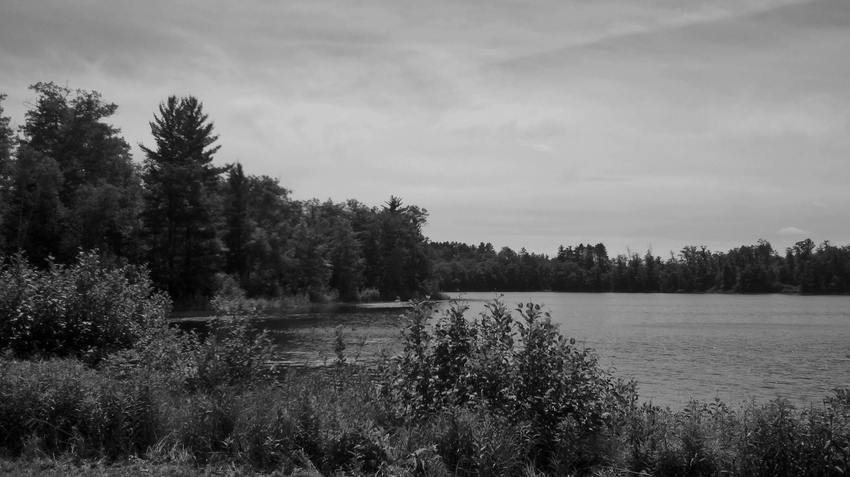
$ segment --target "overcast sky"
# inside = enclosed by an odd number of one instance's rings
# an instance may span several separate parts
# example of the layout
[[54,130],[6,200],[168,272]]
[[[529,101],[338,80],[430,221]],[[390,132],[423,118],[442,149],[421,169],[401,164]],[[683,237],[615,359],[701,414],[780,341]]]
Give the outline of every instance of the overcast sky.
[[376,206],[394,194],[431,212],[425,233],[434,241],[455,240],[553,253],[559,244],[604,241],[611,252],[652,250],[662,255],[691,243],[721,250],[765,238],[779,250],[804,238],[850,244],[850,0],[435,0],[175,1],[64,1],[0,0],[0,91],[9,94],[4,107],[17,125],[34,97],[27,85],[50,80],[73,88],[94,89],[120,107],[113,119],[142,161],[136,143],[153,144],[148,124],[158,104],[170,94],[198,96],[220,135],[219,163],[241,161],[248,173],[274,176],[299,199],[355,199]]

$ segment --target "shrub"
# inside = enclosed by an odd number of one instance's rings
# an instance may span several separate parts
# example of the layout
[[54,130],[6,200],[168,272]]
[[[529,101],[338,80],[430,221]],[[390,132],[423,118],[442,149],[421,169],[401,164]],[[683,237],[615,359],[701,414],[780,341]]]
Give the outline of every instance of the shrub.
[[159,326],[151,326],[143,332],[132,348],[121,350],[106,357],[99,367],[110,377],[118,380],[143,379],[167,393],[182,392],[190,389],[198,380],[198,358],[201,344],[199,338],[193,333],[185,333],[175,328],[163,324]]
[[257,315],[256,310],[247,305],[243,291],[236,286],[215,296],[211,302],[217,317],[209,323],[209,330],[205,337],[200,339],[195,351],[195,361],[198,373],[190,381],[189,385],[205,390],[210,390],[220,386],[247,385],[266,375],[270,369],[268,363],[274,355],[273,343],[265,330],[258,330],[252,325],[252,321]]
[[[427,303],[415,303],[408,315],[409,322],[403,332],[404,351],[390,370],[383,389],[385,397],[396,403],[398,413],[416,418],[442,412],[455,406],[485,409],[496,416],[503,416],[513,425],[523,425],[528,458],[544,466],[560,461],[558,470],[570,471],[579,466],[597,465],[606,461],[605,452],[612,438],[612,427],[622,408],[636,398],[633,384],[620,382],[600,368],[594,352],[576,346],[575,341],[565,339],[538,305],[529,303],[518,308],[520,320],[514,320],[501,301],[497,300],[488,305],[480,320],[468,321],[463,317],[467,308],[453,303],[432,328],[427,325],[434,309]],[[449,469],[466,465],[464,460],[451,458],[445,462]]]
[[133,348],[120,351],[109,356],[104,366],[114,377],[143,376],[173,391],[210,392],[224,387],[253,385],[271,373],[269,362],[274,356],[274,347],[267,333],[256,329],[251,325],[256,312],[244,298],[244,294],[237,288],[216,296],[212,301],[217,316],[207,323],[207,331],[201,336],[194,333],[184,333],[163,323],[158,323],[144,330]]
[[146,329],[165,319],[169,304],[167,297],[154,291],[146,269],[133,266],[110,267],[103,263],[96,252],[81,252],[74,264],[67,266],[48,261],[47,269],[37,269],[19,255],[0,263],[0,349],[10,349],[16,357],[24,358],[36,356],[49,357],[77,356],[90,364],[98,364],[108,353],[132,347]]

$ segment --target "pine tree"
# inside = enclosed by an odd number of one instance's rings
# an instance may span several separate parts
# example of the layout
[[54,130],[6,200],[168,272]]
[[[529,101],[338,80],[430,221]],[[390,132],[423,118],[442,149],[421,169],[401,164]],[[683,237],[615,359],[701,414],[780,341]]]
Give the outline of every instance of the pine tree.
[[147,245],[147,254],[153,278],[178,301],[209,296],[213,290],[213,275],[218,271],[221,258],[221,247],[218,240],[215,221],[218,205],[217,190],[220,184],[220,175],[228,168],[216,167],[211,163],[220,146],[213,145],[219,137],[213,134],[213,124],[203,110],[202,105],[196,98],[171,96],[159,106],[159,113],[150,124],[156,145],[154,149],[141,146],[146,155],[143,167],[143,179],[145,186],[144,210],[142,215]]
[[384,299],[402,298],[407,299],[423,290],[425,281],[429,274],[429,264],[425,249],[426,240],[421,231],[427,217],[427,211],[414,206],[404,206],[401,199],[392,195],[375,218],[377,227],[375,229],[380,259],[373,265],[377,273],[378,287]]

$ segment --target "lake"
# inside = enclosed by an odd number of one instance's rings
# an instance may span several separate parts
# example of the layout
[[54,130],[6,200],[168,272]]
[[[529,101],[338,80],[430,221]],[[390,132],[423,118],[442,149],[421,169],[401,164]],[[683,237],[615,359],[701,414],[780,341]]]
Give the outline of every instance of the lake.
[[[707,400],[717,397],[731,404],[754,398],[761,400],[780,396],[798,404],[818,402],[836,387],[850,385],[850,297],[838,296],[671,294],[505,293],[503,299],[508,305],[531,300],[549,310],[563,333],[597,350],[603,364],[614,368],[617,375],[637,379],[641,398],[661,404],[682,405],[692,398]],[[477,313],[483,310],[484,301],[493,298],[493,294],[469,293],[460,296],[469,301],[470,312]]]
[[[641,399],[678,408],[690,399],[711,400],[717,397],[732,405],[750,399],[764,400],[782,396],[799,405],[818,403],[836,387],[850,386],[850,296],[832,296],[683,294],[597,294],[532,292],[528,293],[503,293],[503,299],[512,309],[520,302],[534,301],[551,312],[552,320],[559,324],[562,333],[596,350],[602,364],[622,377],[633,378],[638,382]],[[397,353],[401,309],[378,307],[368,308],[354,307],[339,313],[313,313],[267,320],[264,325],[275,331],[288,362],[314,363],[333,360],[332,344],[335,326],[342,325],[349,359],[368,362],[376,358],[381,349]],[[485,302],[497,295],[490,293],[465,293],[455,296],[468,302],[471,317],[483,311]]]

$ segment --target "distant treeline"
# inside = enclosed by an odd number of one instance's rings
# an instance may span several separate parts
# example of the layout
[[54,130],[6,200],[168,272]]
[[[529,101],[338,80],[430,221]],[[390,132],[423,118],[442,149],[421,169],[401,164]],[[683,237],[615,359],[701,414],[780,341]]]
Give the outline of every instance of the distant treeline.
[[311,300],[335,299],[356,300],[365,298],[402,299],[444,291],[530,290],[648,292],[704,291],[850,293],[850,249],[803,240],[780,257],[766,241],[721,253],[689,246],[670,259],[633,254],[610,257],[602,244],[563,248],[553,258],[504,248],[496,252],[491,244],[428,243],[422,232],[428,212],[393,196],[377,208],[352,200],[340,203],[294,200],[276,178],[246,174],[240,164],[214,165],[218,137],[200,102],[194,97],[170,97],[159,106],[150,123],[153,144],[141,146],[145,156],[140,164],[132,161],[130,146],[108,120],[118,109],[94,91],[72,90],[50,82],[31,85],[36,97],[17,132],[3,114],[4,95],[0,94],[0,258],[20,253],[36,264],[72,262],[81,250],[97,249],[108,260],[149,265],[153,282],[184,307],[204,303],[228,275],[250,296],[308,295]]
[[231,275],[250,296],[309,295],[314,301],[328,297],[354,301],[364,294],[383,299],[405,298],[427,291],[428,267],[426,240],[421,230],[428,213],[393,196],[380,207],[371,207],[353,200],[342,203],[294,200],[276,178],[246,175],[238,163],[219,168],[211,162],[218,149],[212,123],[197,99],[171,97],[161,104],[150,125],[155,144],[141,146],[146,156],[140,166],[131,160],[130,146],[106,120],[118,109],[94,91],[72,90],[49,82],[31,85],[36,97],[17,132],[10,127],[10,118],[4,116],[0,94],[0,256],[22,253],[35,263],[74,261],[79,250],[95,249],[117,262],[148,263],[153,280],[179,304],[199,304],[212,295],[224,275]]
[[644,254],[631,253],[609,257],[606,247],[600,243],[566,247],[560,246],[555,257],[530,253],[523,249],[518,253],[506,247],[496,252],[491,244],[468,245],[454,242],[432,243],[430,249],[434,276],[440,289],[448,291],[537,291],[544,290],[578,292],[722,292],[745,293],[794,292],[814,294],[850,294],[850,246],[837,247],[826,242],[816,246],[809,238],[786,249],[784,256],[777,253],[767,241],[761,240],[755,245],[742,246],[725,252],[713,252],[704,247],[687,246],[679,254],[663,259],[648,251]]

